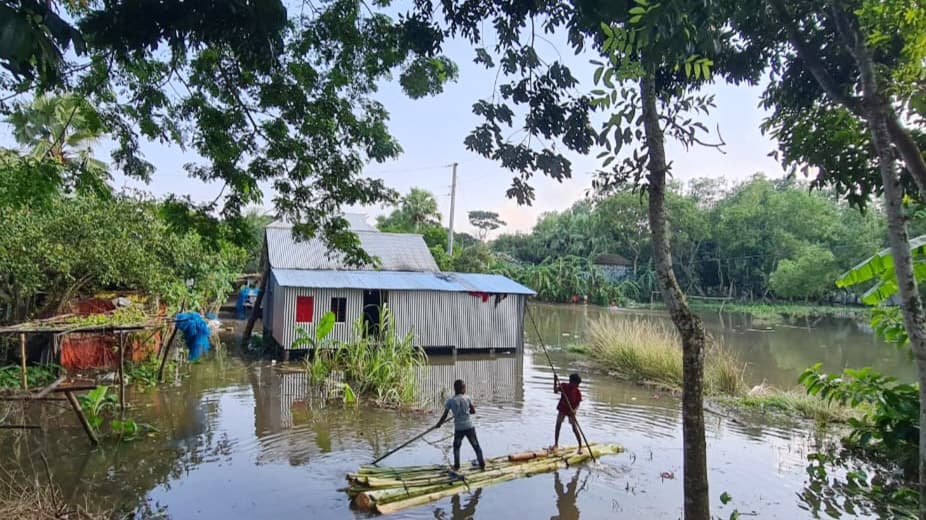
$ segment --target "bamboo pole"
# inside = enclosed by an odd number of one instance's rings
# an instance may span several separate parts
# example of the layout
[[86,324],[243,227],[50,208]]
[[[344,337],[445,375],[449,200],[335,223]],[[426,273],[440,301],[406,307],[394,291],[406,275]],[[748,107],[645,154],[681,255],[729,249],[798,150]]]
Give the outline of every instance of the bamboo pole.
[[71,391],[64,391],[65,395],[78,418],[80,423],[91,442],[95,446],[99,444],[99,441],[95,433],[87,420],[77,399]]
[[119,393],[120,409],[123,413],[125,410],[125,391],[124,358],[125,345],[126,333],[122,332],[119,336]]
[[[163,381],[163,374],[168,356],[177,332],[176,321],[176,314],[171,321],[173,328],[166,343],[162,347],[163,354],[158,372],[158,381],[159,383]],[[185,308],[185,300],[182,300],[180,304],[179,311],[178,313],[182,313]]]
[[470,491],[498,483],[547,472],[585,462],[595,455],[600,455],[620,453],[622,448],[616,445],[596,445],[592,447],[590,452],[579,454],[574,452],[565,456],[558,455],[559,452],[550,452],[543,456],[526,461],[511,461],[506,457],[490,459],[491,467],[485,471],[461,474],[449,472],[441,466],[432,466],[431,471],[437,478],[442,473],[443,482],[418,487],[412,486],[410,481],[404,480],[402,476],[421,474],[426,471],[418,468],[392,468],[396,477],[392,488],[380,489],[361,489],[355,486],[348,490],[354,492],[353,503],[358,508],[383,514],[388,514],[424,504],[465,491]]
[[412,443],[417,440],[421,438],[432,431],[436,430],[439,427],[436,425],[429,428],[425,431],[419,434],[397,447],[389,451],[372,462],[371,464],[374,465]]
[[24,390],[28,390],[27,369],[26,346],[26,336],[23,332],[20,335],[20,343],[21,365],[21,385]]
[[[547,350],[538,326],[535,321],[532,313],[528,306],[527,311],[540,343],[553,373],[555,381],[559,379],[551,358]],[[579,433],[582,441],[584,442],[590,453],[591,453],[591,447],[579,423],[572,405],[567,396],[561,393],[561,399],[566,402],[570,411],[571,419]],[[591,455],[592,461],[595,462],[595,456]]]

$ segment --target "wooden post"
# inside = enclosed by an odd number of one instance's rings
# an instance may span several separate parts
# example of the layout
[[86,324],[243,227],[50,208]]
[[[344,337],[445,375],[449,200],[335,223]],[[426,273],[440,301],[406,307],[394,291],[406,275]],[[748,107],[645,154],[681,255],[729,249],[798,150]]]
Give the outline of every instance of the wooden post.
[[265,240],[262,255],[262,264],[263,270],[261,282],[258,294],[250,316],[243,332],[240,345],[246,347],[252,334],[254,325],[261,311],[263,299],[266,292],[270,271],[269,259],[268,258],[266,239]]
[[99,441],[96,435],[83,412],[77,399],[71,391],[64,391],[65,395],[68,401],[75,412],[85,432],[94,446],[98,445]]
[[20,343],[21,365],[21,383],[24,390],[28,390],[27,371],[26,344],[26,336],[23,332],[20,335]]
[[125,387],[124,364],[124,354],[126,333],[124,331],[120,334],[119,345],[119,390],[120,410],[124,412],[125,410]]
[[158,373],[158,380],[160,383],[163,379],[163,374],[165,366],[171,347],[176,335],[177,331],[176,324],[174,327],[163,349],[163,354],[160,365]]

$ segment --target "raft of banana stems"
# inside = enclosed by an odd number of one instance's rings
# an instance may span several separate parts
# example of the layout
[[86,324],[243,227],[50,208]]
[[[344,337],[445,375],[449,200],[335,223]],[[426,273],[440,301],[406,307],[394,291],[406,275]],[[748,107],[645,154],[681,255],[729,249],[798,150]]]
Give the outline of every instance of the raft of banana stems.
[[[354,506],[362,510],[387,514],[426,504],[465,491],[470,491],[502,482],[548,472],[586,462],[590,459],[588,448],[579,453],[577,447],[562,447],[557,451],[544,450],[518,453],[486,460],[485,471],[475,467],[453,471],[446,466],[436,465],[393,467],[361,466],[358,472],[347,474],[349,485],[347,489]],[[613,444],[592,444],[591,449],[596,459],[603,455],[622,453],[623,448]]]

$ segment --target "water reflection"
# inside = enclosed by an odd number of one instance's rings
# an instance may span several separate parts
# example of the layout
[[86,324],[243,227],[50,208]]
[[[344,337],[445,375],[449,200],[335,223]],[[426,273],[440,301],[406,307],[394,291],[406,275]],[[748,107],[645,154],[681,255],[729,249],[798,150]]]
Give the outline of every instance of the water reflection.
[[[261,448],[260,463],[283,460],[294,465],[307,463],[312,457],[339,449],[371,449],[375,452],[383,452],[408,432],[414,432],[421,415],[440,409],[452,388],[454,379],[463,378],[477,406],[491,403],[494,407],[505,409],[505,414],[518,413],[523,401],[523,355],[490,356],[488,355],[430,357],[428,365],[421,367],[417,374],[420,391],[419,413],[397,413],[385,410],[372,414],[359,408],[345,407],[330,401],[331,388],[311,384],[305,371],[266,365],[255,366],[248,370],[248,377],[254,397],[254,433]],[[292,430],[298,431],[298,435],[288,434]]]
[[435,509],[434,514],[434,518],[440,520],[470,520],[474,518],[476,513],[476,509],[482,492],[482,487],[463,497],[461,494],[455,495],[451,498],[451,508],[449,517],[444,509]]
[[[278,518],[356,519],[342,490],[344,475],[434,424],[441,403],[456,378],[466,379],[477,405],[476,427],[486,456],[492,457],[551,444],[557,398],[552,392],[552,374],[544,356],[528,350],[523,356],[464,356],[432,359],[433,363],[418,374],[424,390],[424,410],[401,412],[360,405],[347,407],[327,402],[324,395],[307,383],[306,374],[270,366],[268,362],[210,355],[176,386],[131,395],[133,419],[157,427],[156,436],[90,450],[80,429],[71,416],[63,413],[53,429],[23,437],[0,431],[0,468],[18,464],[42,475],[40,452],[48,456],[55,478],[75,501],[90,497],[97,503],[140,512],[140,518],[164,508],[170,517],[179,519]],[[403,512],[401,518],[420,519],[511,518],[515,502],[519,518],[598,519],[624,514],[634,518],[678,518],[682,494],[680,479],[660,479],[662,471],[681,475],[682,457],[679,403],[676,398],[587,371],[576,358],[553,351],[553,360],[560,372],[582,371],[585,400],[579,414],[583,429],[591,442],[618,442],[627,448],[626,454],[601,459],[598,464],[507,482]],[[805,518],[815,514],[801,509],[799,494],[804,491],[806,457],[821,440],[804,429],[785,424],[737,423],[716,414],[707,414],[707,435],[712,489],[729,491],[741,510],[758,510],[762,518]],[[436,432],[385,460],[393,466],[445,463],[451,444],[446,431]]]
[[579,477],[582,469],[577,469],[568,484],[564,485],[561,478],[562,471],[558,471],[554,473],[554,488],[556,496],[556,504],[558,515],[552,516],[550,520],[577,520],[581,517],[576,502],[580,491],[584,489],[588,479],[588,474],[580,487],[579,482]]

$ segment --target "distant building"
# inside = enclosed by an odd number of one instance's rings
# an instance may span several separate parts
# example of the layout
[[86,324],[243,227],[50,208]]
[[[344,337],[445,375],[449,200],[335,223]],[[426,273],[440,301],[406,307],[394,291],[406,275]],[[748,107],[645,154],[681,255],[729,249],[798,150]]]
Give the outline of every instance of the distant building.
[[300,242],[293,237],[291,226],[277,221],[267,227],[265,233],[270,272],[263,308],[263,328],[284,351],[293,350],[299,327],[311,333],[316,322],[329,311],[335,313],[336,323],[330,338],[345,341],[351,338],[355,321],[362,320],[368,330],[376,330],[384,303],[394,315],[397,334],[414,333],[417,345],[428,351],[517,351],[523,348],[524,316],[527,297],[535,292],[501,275],[440,272],[421,235],[378,232],[358,216],[347,216],[364,250],[378,261],[378,266],[351,267],[345,263],[343,255],[330,252],[324,242],[317,238]]
[[603,271],[608,281],[613,282],[621,281],[629,276],[632,272],[633,263],[621,255],[615,254],[604,254],[596,257],[592,262]]

